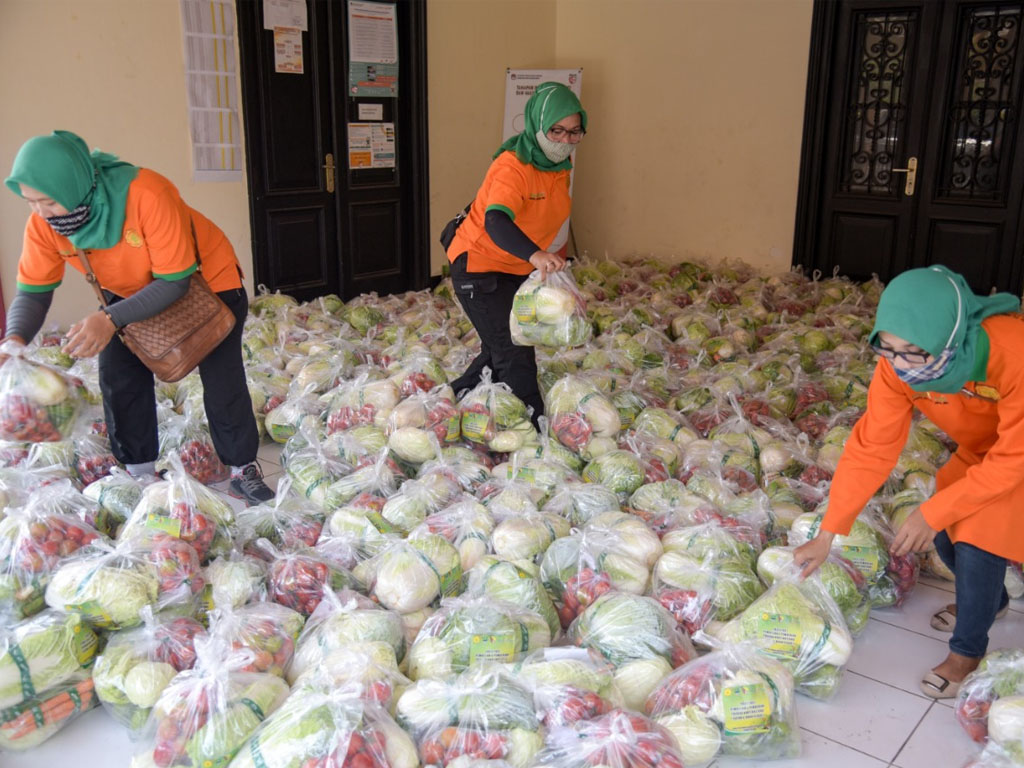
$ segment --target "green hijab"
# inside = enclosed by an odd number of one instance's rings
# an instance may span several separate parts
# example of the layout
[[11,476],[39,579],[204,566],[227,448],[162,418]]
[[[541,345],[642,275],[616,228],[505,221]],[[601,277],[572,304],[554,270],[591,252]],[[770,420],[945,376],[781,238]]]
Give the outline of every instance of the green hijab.
[[538,86],[526,104],[524,115],[525,126],[522,132],[511,137],[500,146],[493,157],[497,157],[504,151],[514,151],[521,162],[531,164],[540,170],[551,171],[570,169],[572,166],[570,158],[558,163],[551,162],[536,141],[536,134],[539,130],[545,134],[557,122],[575,113],[580,113],[582,128],[587,129],[587,116],[578,99],[569,87],[557,82],[545,82]]
[[20,183],[47,195],[70,211],[84,203],[90,205],[90,219],[70,237],[72,244],[81,249],[103,249],[112,247],[120,241],[125,219],[125,208],[130,184],[136,178],[139,169],[132,164],[120,161],[116,156],[95,150],[91,154],[84,140],[72,132],[59,130],[49,135],[37,136],[25,142],[15,158],[10,175],[5,181],[6,186],[20,196]]
[[908,270],[894,278],[882,292],[869,342],[876,345],[879,331],[885,331],[915,345],[937,357],[948,347],[956,352],[941,378],[909,385],[916,391],[924,392],[957,393],[969,381],[983,381],[988,360],[989,341],[980,324],[982,320],[992,315],[1020,310],[1020,299],[1006,292],[983,297],[974,294],[963,277],[943,266]]

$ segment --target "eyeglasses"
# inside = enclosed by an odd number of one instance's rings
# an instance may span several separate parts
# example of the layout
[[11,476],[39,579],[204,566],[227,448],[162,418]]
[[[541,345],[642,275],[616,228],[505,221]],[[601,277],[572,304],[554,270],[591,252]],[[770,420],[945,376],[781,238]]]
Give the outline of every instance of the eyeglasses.
[[580,127],[569,130],[561,126],[555,125],[549,129],[547,133],[549,137],[555,140],[560,140],[567,136],[571,142],[576,142],[580,141],[586,132],[584,128]]
[[884,358],[891,360],[897,358],[901,358],[911,364],[924,364],[930,359],[931,355],[927,352],[913,352],[897,351],[890,348],[871,344],[871,348],[875,354]]

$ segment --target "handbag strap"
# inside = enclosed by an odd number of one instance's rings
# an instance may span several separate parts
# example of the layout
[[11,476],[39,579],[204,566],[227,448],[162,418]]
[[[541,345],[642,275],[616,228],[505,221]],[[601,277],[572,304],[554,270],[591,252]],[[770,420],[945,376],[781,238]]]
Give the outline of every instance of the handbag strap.
[[[84,250],[80,249],[76,249],[76,254],[85,269],[85,277],[87,281],[93,288],[100,302],[101,307],[107,307],[109,304],[106,298]],[[192,235],[194,251],[194,255],[197,266],[197,272],[201,272],[202,267],[200,255],[198,247],[198,239],[195,230],[194,223],[190,216],[190,224]]]

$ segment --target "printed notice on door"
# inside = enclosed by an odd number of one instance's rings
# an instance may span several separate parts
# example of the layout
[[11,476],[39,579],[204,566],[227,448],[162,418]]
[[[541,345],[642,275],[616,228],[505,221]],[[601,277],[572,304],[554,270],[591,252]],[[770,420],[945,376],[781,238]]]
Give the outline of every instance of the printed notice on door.
[[360,97],[398,97],[398,48],[396,14],[396,5],[391,3],[368,2],[364,0],[349,0],[348,7],[349,35],[349,79],[350,95]]
[[303,55],[302,32],[298,27],[274,27],[274,36],[275,72],[289,74],[303,74]]
[[371,168],[394,168],[396,164],[394,123],[386,122],[382,123],[348,123],[348,152],[350,169]]

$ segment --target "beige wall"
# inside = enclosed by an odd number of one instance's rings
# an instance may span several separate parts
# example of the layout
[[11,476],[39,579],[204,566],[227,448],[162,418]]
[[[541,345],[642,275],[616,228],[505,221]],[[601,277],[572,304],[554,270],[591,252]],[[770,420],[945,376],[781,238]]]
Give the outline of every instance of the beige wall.
[[[599,255],[653,254],[661,258],[740,258],[771,271],[788,267],[791,253],[812,0],[428,0],[431,263],[436,274],[445,260],[435,237],[443,225],[476,191],[500,138],[505,67],[584,67],[583,98],[592,128],[579,152],[573,223],[579,246]],[[186,200],[216,221],[229,235],[248,274],[252,271],[246,183],[191,183],[179,2],[175,0],[0,0],[0,105],[0,171],[4,174],[25,138],[60,127],[75,130],[90,143],[166,174],[177,184]],[[0,188],[0,271],[7,303],[13,297],[17,258],[27,209],[20,200]],[[94,302],[77,272],[58,293],[50,319],[66,324],[80,317]]]
[[[233,242],[246,275],[252,275],[248,205],[245,182],[192,184],[180,6],[178,0],[0,0],[0,102],[4,119],[0,120],[0,178],[5,177],[23,140],[58,128],[71,130],[82,136],[91,147],[98,147],[166,175],[176,184],[186,201],[216,222]],[[23,228],[28,212],[26,204],[3,187],[0,191],[0,269],[6,306],[13,297]],[[80,274],[70,268],[47,320],[67,325],[95,307],[96,299]]]

